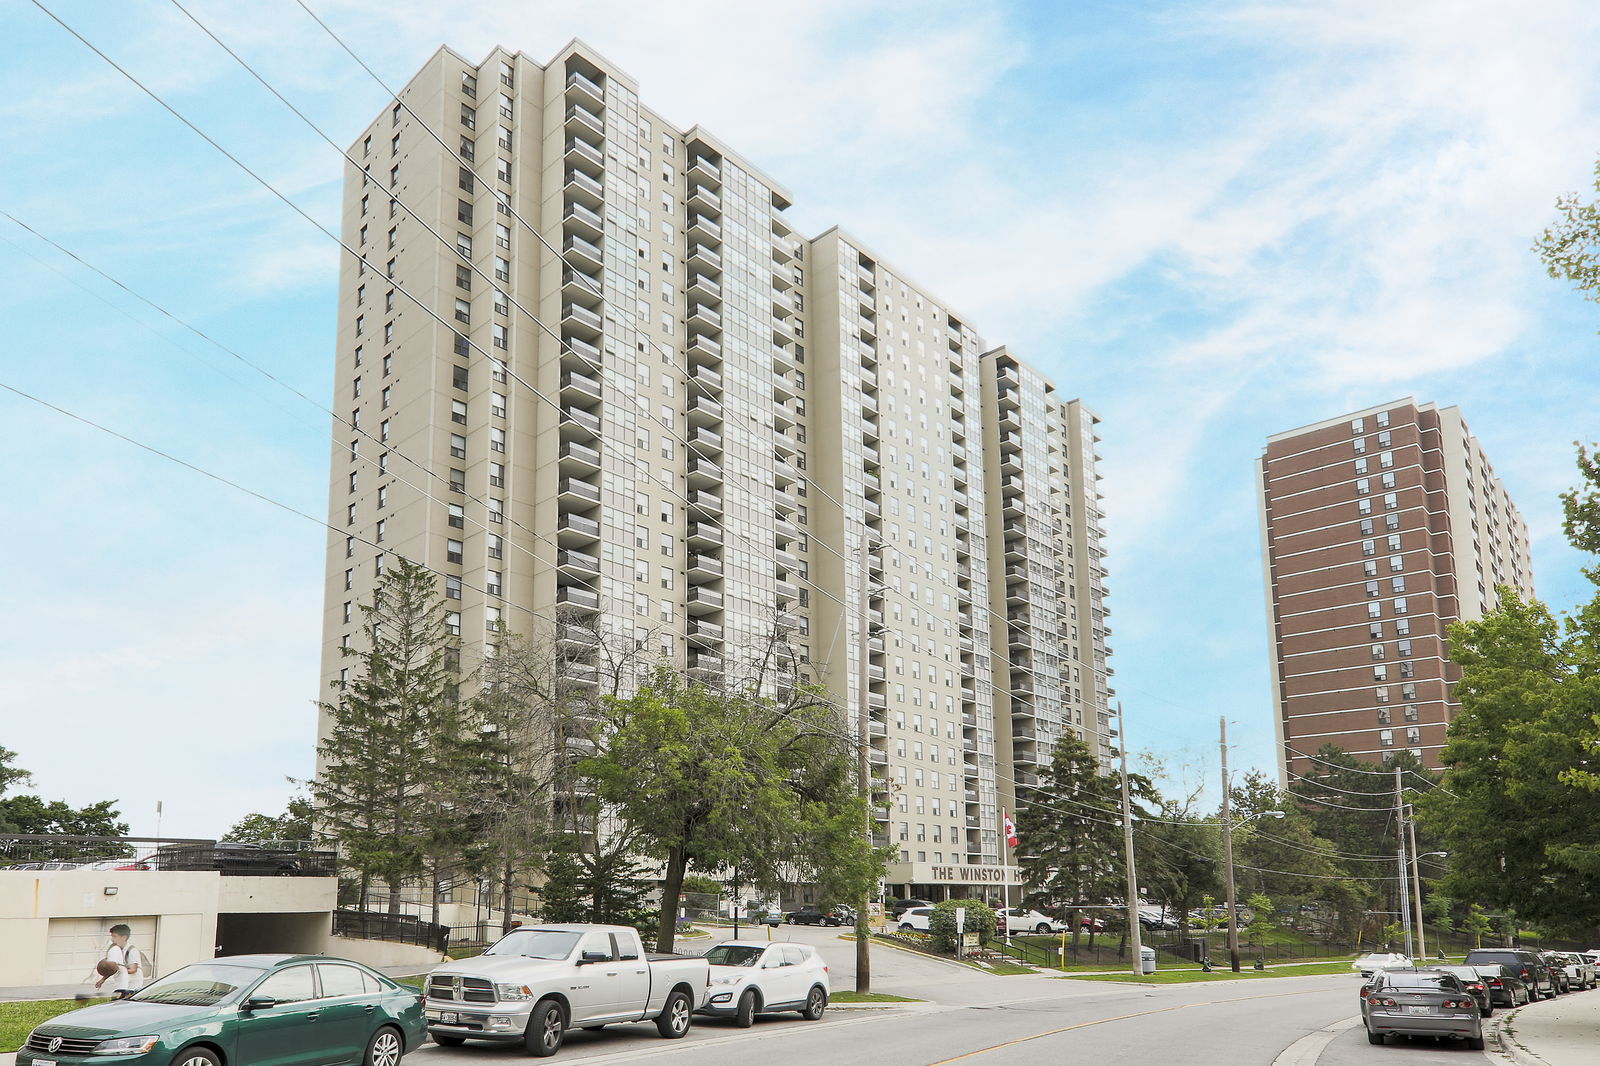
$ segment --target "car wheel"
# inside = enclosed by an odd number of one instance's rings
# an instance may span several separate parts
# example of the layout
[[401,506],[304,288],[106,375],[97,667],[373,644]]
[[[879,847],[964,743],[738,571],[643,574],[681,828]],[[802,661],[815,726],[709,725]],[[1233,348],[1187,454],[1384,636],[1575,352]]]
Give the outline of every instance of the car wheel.
[[757,997],[754,989],[746,989],[740,997],[738,1001],[734,1018],[735,1025],[740,1028],[748,1028],[753,1025],[757,1009]]
[[1494,1013],[1494,1008],[1492,1004],[1491,1005],[1480,1009],[1480,1015],[1485,1018],[1492,1017]]
[[1485,1038],[1481,1035],[1466,1038],[1466,1044],[1469,1050],[1481,1051],[1485,1050]]
[[1047,923],[1040,923],[1035,927],[1035,932],[1040,935],[1048,934],[1051,931]]
[[822,1017],[826,1009],[828,997],[824,989],[819,985],[814,985],[808,995],[805,1007],[801,1013],[806,1020],[816,1021]]
[[902,923],[899,927],[901,931],[914,931],[914,927],[909,923]]
[[1373,1031],[1369,1028],[1367,1031],[1367,1037],[1370,1045],[1383,1045],[1385,1042],[1385,1034]]
[[446,1034],[432,1033],[430,1035],[434,1043],[443,1047],[457,1047],[462,1046],[465,1042],[465,1038],[459,1036]]
[[796,919],[792,914],[786,918],[787,923],[791,925],[796,924]]
[[398,1066],[405,1050],[403,1037],[400,1032],[391,1026],[385,1025],[377,1030],[368,1043],[363,1061],[365,1066]]
[[218,1057],[208,1049],[201,1047],[193,1047],[185,1050],[172,1060],[173,1066],[221,1066]]
[[676,1039],[685,1036],[690,1029],[693,1005],[687,993],[680,990],[670,994],[663,1010],[656,1020],[656,1024],[659,1035],[668,1039]]
[[526,1049],[536,1057],[546,1057],[554,1055],[560,1048],[564,1040],[565,1018],[561,1005],[553,999],[543,999],[536,1004],[530,1016],[524,1039]]

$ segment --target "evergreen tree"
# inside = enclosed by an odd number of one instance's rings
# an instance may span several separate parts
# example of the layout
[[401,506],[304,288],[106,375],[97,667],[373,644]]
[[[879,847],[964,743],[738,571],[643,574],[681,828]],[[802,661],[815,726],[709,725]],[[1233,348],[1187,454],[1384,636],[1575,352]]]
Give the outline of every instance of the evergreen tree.
[[364,646],[344,650],[358,665],[347,687],[339,687],[335,699],[322,704],[330,729],[318,749],[320,771],[311,788],[322,828],[343,844],[346,858],[366,881],[374,877],[388,885],[389,911],[398,914],[403,883],[422,874],[440,839],[461,816],[444,800],[460,762],[464,723],[447,651],[455,644],[446,627],[444,603],[430,571],[404,560],[384,574],[369,604],[362,604]]

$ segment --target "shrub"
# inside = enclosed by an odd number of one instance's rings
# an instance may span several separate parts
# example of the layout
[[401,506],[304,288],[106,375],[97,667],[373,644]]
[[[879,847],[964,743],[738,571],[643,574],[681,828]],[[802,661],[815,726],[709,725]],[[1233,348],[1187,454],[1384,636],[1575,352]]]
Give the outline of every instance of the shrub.
[[995,935],[997,924],[994,910],[981,900],[946,900],[935,906],[930,917],[929,933],[936,951],[954,952],[957,943],[955,910],[959,907],[965,908],[964,932],[977,933],[980,943],[989,941]]

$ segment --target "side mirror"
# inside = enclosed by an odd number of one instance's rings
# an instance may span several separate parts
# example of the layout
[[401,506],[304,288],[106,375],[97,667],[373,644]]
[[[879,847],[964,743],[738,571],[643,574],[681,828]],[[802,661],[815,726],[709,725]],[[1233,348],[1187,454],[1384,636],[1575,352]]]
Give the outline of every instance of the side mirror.
[[269,996],[258,996],[247,999],[241,1006],[242,1011],[270,1010],[276,1006],[276,998]]
[[612,961],[608,953],[600,951],[584,951],[578,961],[582,964],[600,963]]

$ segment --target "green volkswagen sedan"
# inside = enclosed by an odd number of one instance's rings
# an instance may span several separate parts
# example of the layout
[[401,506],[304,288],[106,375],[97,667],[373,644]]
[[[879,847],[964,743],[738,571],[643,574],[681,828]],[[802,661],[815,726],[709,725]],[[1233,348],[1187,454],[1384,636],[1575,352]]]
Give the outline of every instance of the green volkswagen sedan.
[[159,1066],[322,1066],[326,1064],[397,1065],[402,1056],[425,1040],[425,1024],[418,994],[359,964],[321,956],[247,954],[186,966],[127,997],[63,1014],[34,1029],[16,1059],[18,1066],[76,1066],[80,1064]]

